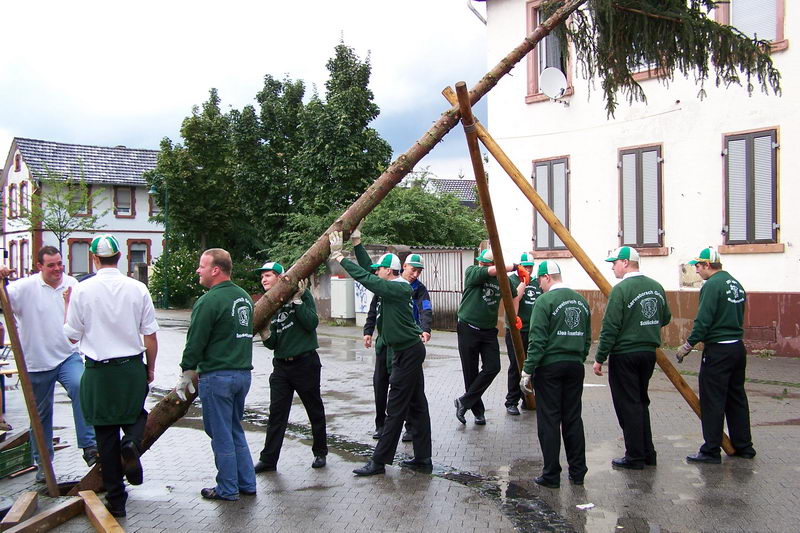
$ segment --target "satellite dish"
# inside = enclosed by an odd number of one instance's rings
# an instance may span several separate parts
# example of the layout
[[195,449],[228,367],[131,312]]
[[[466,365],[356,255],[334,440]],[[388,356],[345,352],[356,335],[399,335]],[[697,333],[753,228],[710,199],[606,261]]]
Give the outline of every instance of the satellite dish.
[[539,78],[539,83],[542,93],[551,99],[556,100],[564,96],[567,88],[567,81],[565,75],[560,69],[553,67],[548,67],[541,72]]

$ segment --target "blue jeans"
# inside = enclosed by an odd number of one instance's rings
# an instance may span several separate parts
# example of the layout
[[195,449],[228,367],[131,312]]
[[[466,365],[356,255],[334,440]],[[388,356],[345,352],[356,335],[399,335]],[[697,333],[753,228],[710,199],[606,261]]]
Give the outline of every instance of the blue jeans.
[[[55,383],[58,382],[63,386],[71,400],[77,441],[79,447],[84,448],[96,446],[95,432],[93,428],[85,423],[81,409],[79,389],[84,368],[81,356],[77,353],[73,353],[55,368],[47,371],[35,372],[30,372],[29,376],[39,415],[44,431],[44,438],[49,451],[49,456],[53,458],[53,421],[54,391]],[[33,458],[36,464],[39,464],[39,455],[33,431],[31,431],[30,436],[33,447]]]
[[199,380],[199,394],[202,404],[204,431],[209,435],[218,473],[216,477],[216,492],[223,498],[233,500],[238,499],[240,490],[250,492],[256,491],[256,481],[254,467],[241,422],[243,417],[245,398],[251,385],[251,374],[249,370],[219,370],[201,374]]

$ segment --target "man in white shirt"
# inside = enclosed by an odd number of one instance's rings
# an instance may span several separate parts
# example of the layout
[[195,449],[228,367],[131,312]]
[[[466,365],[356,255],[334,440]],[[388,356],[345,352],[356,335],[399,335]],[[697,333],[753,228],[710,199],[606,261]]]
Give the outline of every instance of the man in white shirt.
[[[116,517],[125,516],[126,493],[123,476],[133,485],[142,484],[143,474],[139,457],[147,416],[144,403],[154,377],[155,361],[158,347],[156,333],[158,329],[152,300],[145,285],[121,273],[116,267],[121,255],[118,241],[113,235],[105,234],[94,238],[89,248],[98,274],[76,286],[68,299],[67,320],[62,329],[71,342],[79,343],[86,358],[86,366],[80,390],[81,404],[86,421],[95,427],[103,482],[107,492],[108,510]],[[125,435],[120,440],[120,428]]]
[[[72,276],[65,275],[61,254],[53,246],[44,246],[38,251],[36,265],[38,273],[11,283],[7,288],[8,297],[15,317],[38,412],[44,431],[44,437],[51,459],[53,455],[53,414],[55,383],[59,382],[63,386],[72,402],[73,414],[78,446],[83,449],[83,458],[90,467],[98,460],[94,429],[86,423],[81,411],[79,392],[83,368],[83,362],[76,346],[69,342],[63,332],[64,314],[64,292],[78,283]],[[33,457],[36,464],[40,465],[40,458],[32,431],[30,436],[33,443]],[[2,266],[0,273],[1,277],[9,277],[10,269]],[[44,481],[44,470],[40,468],[36,476],[37,481]]]

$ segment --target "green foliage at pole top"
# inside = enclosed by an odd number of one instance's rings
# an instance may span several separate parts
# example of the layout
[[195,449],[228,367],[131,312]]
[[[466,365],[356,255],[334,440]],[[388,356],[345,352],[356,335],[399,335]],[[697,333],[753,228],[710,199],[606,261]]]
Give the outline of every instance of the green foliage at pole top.
[[[661,74],[659,80],[666,84],[673,80],[676,71],[688,76],[691,72],[700,87],[699,98],[705,97],[704,84],[713,71],[716,86],[744,83],[748,92],[753,93],[756,81],[763,92],[780,94],[780,75],[773,65],[768,41],[748,37],[735,28],[717,23],[711,17],[711,10],[722,2],[706,0],[589,0],[584,8],[573,13],[571,23],[557,27],[552,32],[562,40],[562,51],[567,52],[567,39],[573,43],[583,76],[592,81],[599,77],[609,117],[613,115],[618,103],[618,94],[622,93],[629,103],[646,100],[643,90],[633,77],[644,65]],[[550,14],[565,2],[554,0],[541,7]]]

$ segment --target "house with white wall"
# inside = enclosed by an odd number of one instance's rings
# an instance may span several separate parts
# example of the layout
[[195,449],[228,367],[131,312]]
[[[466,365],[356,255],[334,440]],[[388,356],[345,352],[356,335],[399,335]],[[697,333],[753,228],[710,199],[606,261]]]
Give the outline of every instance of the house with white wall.
[[158,151],[128,148],[124,146],[106,147],[69,144],[17,137],[12,141],[0,182],[3,186],[2,245],[7,254],[7,263],[14,271],[14,277],[23,277],[32,273],[35,267],[37,250],[46,244],[59,248],[59,241],[52,232],[39,227],[30,227],[20,216],[32,202],[40,202],[47,186],[47,179],[55,177],[73,182],[81,181],[87,185],[93,200],[84,208],[87,214],[106,213],[97,220],[94,229],[71,233],[63,244],[62,255],[67,273],[76,276],[93,272],[88,246],[94,236],[101,233],[113,233],[123,249],[119,269],[132,275],[136,264],[150,265],[163,249],[163,228],[149,219],[158,212],[158,207],[149,194],[149,189],[142,174],[155,167]]
[[[644,68],[637,76],[647,96],[647,103],[621,101],[613,117],[607,116],[598,80],[584,80],[576,68],[574,52],[563,62],[556,37],[547,37],[488,94],[488,131],[530,181],[613,285],[616,281],[604,259],[610,250],[621,245],[634,245],[642,256],[641,270],[663,283],[677,318],[668,331],[667,343],[677,345],[689,332],[696,308],[698,279],[685,263],[707,245],[718,247],[725,267],[749,290],[746,337],[751,348],[770,349],[781,355],[800,355],[800,214],[790,206],[800,197],[800,181],[791,177],[800,162],[800,152],[792,149],[800,140],[800,72],[797,53],[788,43],[800,34],[800,12],[787,0],[731,0],[708,15],[772,43],[772,59],[781,73],[782,97],[736,87],[715,86],[713,78],[705,84],[706,98],[698,99],[699,85],[679,74],[666,86],[660,83],[657,73]],[[504,249],[510,255],[532,249],[537,260],[554,259],[562,266],[565,280],[591,297],[600,312],[605,300],[574,258],[538,215],[501,168],[490,160],[491,196],[505,207],[495,213]],[[538,25],[540,0],[487,0],[488,64],[492,67]],[[542,93],[538,77],[546,66],[562,70],[568,83],[564,96],[555,102]]]

